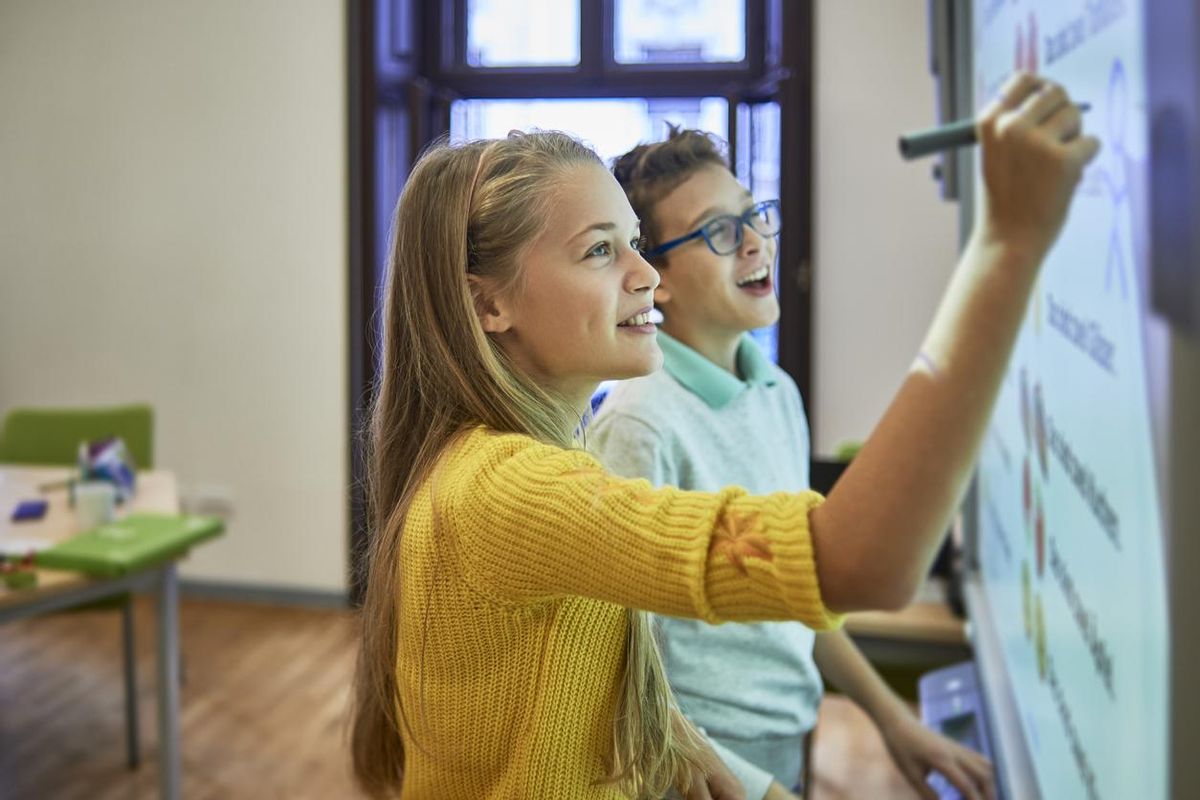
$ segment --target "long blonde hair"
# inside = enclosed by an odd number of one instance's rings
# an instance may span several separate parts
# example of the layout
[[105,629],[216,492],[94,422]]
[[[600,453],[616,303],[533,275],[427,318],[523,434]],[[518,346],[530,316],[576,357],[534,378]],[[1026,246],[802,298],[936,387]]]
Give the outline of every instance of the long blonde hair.
[[[399,545],[408,508],[417,490],[432,477],[439,457],[456,436],[479,423],[497,431],[521,433],[568,449],[581,420],[566,403],[516,370],[501,348],[483,332],[475,309],[481,293],[520,290],[522,255],[543,231],[554,198],[572,169],[584,165],[604,166],[592,150],[565,133],[539,132],[459,145],[436,144],[414,166],[394,214],[383,325],[383,352],[369,426],[367,495],[370,531],[360,653],[355,681],[352,738],[353,767],[360,785],[373,797],[385,797],[400,790],[404,763],[397,668],[399,639]],[[605,779],[635,797],[662,796],[672,784],[686,782],[687,768],[698,761],[695,740],[672,724],[673,700],[645,614],[630,609],[626,656]],[[467,274],[480,277],[473,288]]]

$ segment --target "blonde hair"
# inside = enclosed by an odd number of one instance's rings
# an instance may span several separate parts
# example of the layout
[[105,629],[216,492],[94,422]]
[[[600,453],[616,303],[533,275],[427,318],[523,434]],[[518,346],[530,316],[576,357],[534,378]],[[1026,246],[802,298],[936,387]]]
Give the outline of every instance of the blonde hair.
[[[564,448],[575,447],[574,432],[580,421],[569,405],[522,374],[480,326],[476,309],[487,293],[520,290],[521,257],[544,230],[551,204],[574,167],[602,164],[593,151],[567,134],[539,132],[459,145],[435,144],[414,166],[395,212],[389,254],[380,374],[369,421],[367,498],[370,533],[365,563],[367,575],[351,734],[354,771],[362,788],[376,798],[399,792],[405,764],[401,730],[406,712],[400,707],[396,662],[399,645],[399,545],[409,504],[419,488],[433,478],[438,458],[458,435],[480,423],[495,431],[521,433]],[[630,609],[625,661],[605,779],[635,797],[662,796],[672,784],[686,782],[687,768],[698,761],[696,741],[672,725],[673,700],[645,613]]]

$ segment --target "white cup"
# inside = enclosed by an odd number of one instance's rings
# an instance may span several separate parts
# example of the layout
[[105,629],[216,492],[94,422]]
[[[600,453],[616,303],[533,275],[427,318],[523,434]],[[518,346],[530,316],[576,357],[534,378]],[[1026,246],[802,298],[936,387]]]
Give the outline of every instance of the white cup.
[[74,485],[75,510],[81,531],[85,531],[113,521],[115,509],[116,487],[108,481],[81,481]]

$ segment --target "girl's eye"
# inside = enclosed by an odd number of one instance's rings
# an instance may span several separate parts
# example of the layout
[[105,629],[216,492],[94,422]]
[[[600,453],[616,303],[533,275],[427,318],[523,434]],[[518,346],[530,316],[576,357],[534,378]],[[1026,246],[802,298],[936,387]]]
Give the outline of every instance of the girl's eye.
[[587,257],[601,257],[609,255],[611,251],[611,245],[607,242],[602,242],[593,247],[587,254]]
[[647,249],[647,237],[644,235],[640,235],[630,241],[631,248],[635,251],[641,254],[645,253]]

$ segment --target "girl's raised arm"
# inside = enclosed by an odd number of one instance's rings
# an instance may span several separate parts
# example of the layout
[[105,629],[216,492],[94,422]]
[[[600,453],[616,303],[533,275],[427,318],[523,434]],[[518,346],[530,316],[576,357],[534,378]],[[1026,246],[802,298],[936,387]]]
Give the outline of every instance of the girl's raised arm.
[[818,571],[826,605],[838,611],[900,607],[908,603],[924,578],[967,483],[1042,260],[1060,230],[1083,169],[1100,147],[1096,138],[1081,135],[1081,115],[1062,88],[1024,73],[1012,78],[999,99],[983,113],[978,123],[986,194],[974,230],[911,371],[874,432],[823,504],[813,511],[810,520]]
[[[434,533],[433,537],[406,536],[406,548],[439,548],[436,559],[451,558],[477,596],[506,606],[533,606],[575,595],[667,615],[702,619],[710,622],[796,619],[817,630],[838,626],[840,619],[827,611],[817,579],[808,524],[812,509],[823,501],[818,493],[751,495],[736,486],[714,493],[684,491],[671,487],[655,489],[647,480],[612,477],[590,454],[537,443],[526,436],[475,432],[456,448],[430,486],[437,497],[418,498],[414,523]],[[436,560],[408,550],[414,562]],[[436,518],[421,520],[436,505]]]

